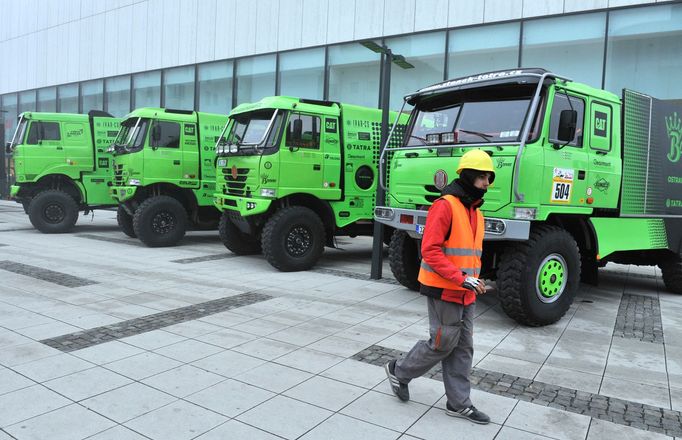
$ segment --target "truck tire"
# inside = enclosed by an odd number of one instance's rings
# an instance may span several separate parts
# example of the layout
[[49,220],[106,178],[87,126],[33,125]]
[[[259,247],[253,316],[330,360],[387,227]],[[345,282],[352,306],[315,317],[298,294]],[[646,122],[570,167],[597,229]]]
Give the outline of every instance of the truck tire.
[[137,238],[133,226],[133,218],[120,204],[117,209],[117,217],[116,215],[118,225],[121,231],[131,238]]
[[682,259],[676,255],[671,255],[671,258],[658,264],[662,272],[662,277],[667,290],[673,293],[682,294]]
[[223,213],[221,216],[218,228],[220,238],[225,247],[233,253],[237,255],[248,255],[259,254],[261,251],[261,243],[257,238],[247,234],[242,233],[230,220],[227,214]]
[[69,232],[73,229],[78,217],[78,204],[71,196],[60,190],[49,189],[41,192],[31,199],[28,209],[29,220],[35,228],[44,233],[64,233]]
[[574,239],[567,231],[555,226],[544,225],[534,229],[527,241],[509,246],[503,252],[499,265],[497,275],[498,297],[506,314],[521,324],[532,326],[541,326],[556,322],[566,313],[573,301],[579,287],[581,259],[577,244]]
[[163,247],[174,246],[184,237],[187,223],[187,212],[179,201],[169,196],[162,195],[149,198],[142,202],[136,210],[133,219],[133,226],[134,232],[143,243],[150,247]]
[[325,233],[324,226],[320,218],[315,212],[308,208],[300,206],[290,206],[277,211],[266,223],[263,230],[261,242],[263,253],[269,263],[278,270],[286,272],[307,270],[314,266],[319,259],[324,249],[325,241]]
[[389,262],[392,273],[398,282],[402,285],[417,292],[421,286],[417,279],[419,273],[420,263],[417,246],[417,241],[411,238],[405,231],[399,230],[395,230],[392,235],[389,247]]

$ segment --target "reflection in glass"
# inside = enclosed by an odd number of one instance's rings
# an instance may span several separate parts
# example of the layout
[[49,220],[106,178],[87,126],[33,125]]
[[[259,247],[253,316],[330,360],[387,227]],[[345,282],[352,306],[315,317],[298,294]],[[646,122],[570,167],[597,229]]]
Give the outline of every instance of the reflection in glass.
[[324,76],[325,52],[324,48],[314,48],[316,49],[303,50],[285,53],[281,54],[279,64],[280,86],[280,95],[314,99],[322,99],[324,92]]
[[275,85],[276,55],[259,56],[237,60],[237,104],[258,101],[264,97],[274,95],[275,91]]
[[380,55],[357,43],[353,43],[329,47],[329,100],[336,101],[371,107],[378,107],[380,72]]
[[93,81],[83,82],[81,85],[81,105],[82,111],[85,115],[91,110],[103,110],[103,80],[95,80]]
[[514,68],[518,66],[519,39],[520,27],[519,23],[506,23],[508,24],[493,25],[450,31],[449,36],[448,67],[448,78],[455,78],[483,72]]
[[106,111],[116,117],[121,117],[126,115],[130,110],[130,77],[129,75],[105,79],[105,88],[107,107]]
[[228,114],[232,107],[233,64],[230,60],[208,64],[200,65],[198,69],[199,111]]
[[170,69],[164,72],[164,108],[191,110],[194,109],[194,67],[191,66]]
[[133,76],[133,108],[150,107],[160,107],[160,80],[161,74],[157,71],[137,74]]

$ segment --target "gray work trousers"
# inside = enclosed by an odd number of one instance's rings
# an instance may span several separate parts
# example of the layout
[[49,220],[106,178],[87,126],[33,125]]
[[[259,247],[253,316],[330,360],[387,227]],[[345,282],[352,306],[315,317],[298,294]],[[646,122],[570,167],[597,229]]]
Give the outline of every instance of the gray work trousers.
[[396,362],[395,369],[395,375],[402,383],[408,383],[411,379],[420,377],[441,361],[442,372],[446,395],[450,406],[457,410],[471,406],[469,375],[472,367],[473,351],[473,320],[475,308],[475,303],[468,306],[444,301],[428,297],[428,312],[430,332],[430,339],[418,341],[412,349],[401,359]]

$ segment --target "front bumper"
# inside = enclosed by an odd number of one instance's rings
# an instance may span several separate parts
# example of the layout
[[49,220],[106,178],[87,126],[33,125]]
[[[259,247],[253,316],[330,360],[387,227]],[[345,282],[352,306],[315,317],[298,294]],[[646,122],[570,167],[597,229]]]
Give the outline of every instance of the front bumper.
[[240,215],[244,217],[261,214],[267,212],[273,201],[273,199],[239,197],[226,195],[221,193],[214,193],[214,204],[218,210],[223,211],[229,210],[239,212]]
[[109,189],[109,192],[112,198],[116,200],[120,203],[124,202],[134,197],[135,194],[138,188],[137,186],[114,186]]
[[[426,223],[427,211],[410,209],[385,207],[386,206],[377,206],[374,211],[374,219],[379,222],[399,230],[404,230],[413,238],[420,239],[423,234],[424,227]],[[526,220],[518,220],[502,219],[491,217],[485,217],[485,230],[484,240],[496,240],[523,241],[529,239],[530,228],[531,222]]]

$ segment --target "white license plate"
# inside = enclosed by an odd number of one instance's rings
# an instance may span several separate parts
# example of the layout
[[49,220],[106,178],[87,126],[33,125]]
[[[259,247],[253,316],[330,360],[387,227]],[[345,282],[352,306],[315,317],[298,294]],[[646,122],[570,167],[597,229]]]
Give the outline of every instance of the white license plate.
[[415,229],[418,234],[423,234],[424,230],[424,225],[416,225],[416,227]]
[[226,165],[226,159],[220,159],[219,161],[218,159],[217,166],[221,167],[225,167]]

